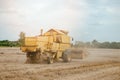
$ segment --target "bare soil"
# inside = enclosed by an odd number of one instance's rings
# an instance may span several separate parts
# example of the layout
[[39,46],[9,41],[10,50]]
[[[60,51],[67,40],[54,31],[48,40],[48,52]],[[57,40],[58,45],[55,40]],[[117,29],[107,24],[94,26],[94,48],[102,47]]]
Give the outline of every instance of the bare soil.
[[61,60],[58,62],[51,64],[25,64],[26,57],[25,53],[23,53],[18,49],[20,48],[0,48],[0,80],[120,80],[120,49],[88,49],[89,55],[84,59],[74,59],[70,62],[69,63],[65,63]]

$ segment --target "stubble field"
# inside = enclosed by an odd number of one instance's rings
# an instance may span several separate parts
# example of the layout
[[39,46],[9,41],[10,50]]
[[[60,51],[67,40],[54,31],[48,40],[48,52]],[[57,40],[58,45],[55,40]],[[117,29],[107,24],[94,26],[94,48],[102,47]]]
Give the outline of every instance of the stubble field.
[[120,80],[120,49],[88,49],[89,54],[87,58],[83,59],[74,59],[70,62],[69,63],[65,63],[61,61],[51,64],[26,64],[24,63],[26,59],[25,53],[23,53],[18,49],[20,48],[0,48],[0,80]]

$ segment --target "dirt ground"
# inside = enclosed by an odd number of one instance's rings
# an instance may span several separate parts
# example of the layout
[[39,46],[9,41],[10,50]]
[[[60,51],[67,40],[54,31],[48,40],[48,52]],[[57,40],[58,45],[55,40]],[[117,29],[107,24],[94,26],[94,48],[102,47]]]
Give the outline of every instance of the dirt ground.
[[0,80],[120,80],[120,49],[88,49],[89,55],[87,58],[83,59],[74,59],[70,62],[69,63],[65,63],[61,61],[51,64],[26,64],[24,63],[26,58],[25,53],[23,53],[18,49],[20,48],[0,48]]

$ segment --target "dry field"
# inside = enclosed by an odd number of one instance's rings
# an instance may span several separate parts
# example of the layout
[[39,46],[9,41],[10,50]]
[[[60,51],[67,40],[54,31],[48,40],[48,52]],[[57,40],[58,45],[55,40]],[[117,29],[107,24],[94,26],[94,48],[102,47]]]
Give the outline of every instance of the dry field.
[[0,80],[120,80],[120,49],[88,49],[89,53],[89,56],[86,58],[82,60],[80,59],[73,59],[72,62],[66,63],[60,61],[56,63],[50,64],[26,64],[24,63],[26,58],[24,53],[23,53],[18,49],[20,48],[0,48]]

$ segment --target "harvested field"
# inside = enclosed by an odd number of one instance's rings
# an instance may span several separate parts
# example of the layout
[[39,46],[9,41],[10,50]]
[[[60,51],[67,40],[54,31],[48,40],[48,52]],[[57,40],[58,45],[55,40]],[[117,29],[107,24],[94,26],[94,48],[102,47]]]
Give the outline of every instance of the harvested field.
[[73,59],[72,62],[66,63],[65,63],[61,61],[51,64],[26,64],[24,63],[26,59],[25,53],[23,53],[18,49],[20,48],[0,48],[0,80],[120,80],[120,49],[88,49],[89,54],[87,58],[83,59]]

